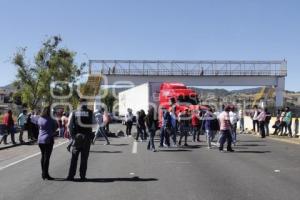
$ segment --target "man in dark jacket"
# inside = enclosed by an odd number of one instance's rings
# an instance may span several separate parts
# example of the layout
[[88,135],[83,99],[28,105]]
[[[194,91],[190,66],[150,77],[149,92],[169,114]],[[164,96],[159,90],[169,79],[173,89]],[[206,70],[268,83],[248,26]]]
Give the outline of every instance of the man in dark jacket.
[[71,136],[74,140],[72,146],[72,156],[69,170],[69,174],[66,180],[74,180],[74,176],[76,175],[77,163],[79,154],[81,154],[80,173],[80,177],[83,182],[86,178],[87,164],[90,148],[91,142],[93,138],[92,131],[93,119],[93,115],[92,111],[87,108],[85,99],[80,99],[80,108],[71,114],[70,119],[69,128]]

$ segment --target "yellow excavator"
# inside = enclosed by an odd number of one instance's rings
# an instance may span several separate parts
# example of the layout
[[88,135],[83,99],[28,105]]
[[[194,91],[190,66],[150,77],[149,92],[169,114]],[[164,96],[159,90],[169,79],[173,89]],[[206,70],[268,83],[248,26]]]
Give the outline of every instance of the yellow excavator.
[[254,100],[252,104],[252,107],[258,103],[256,102],[258,102],[263,99],[266,101],[267,99],[272,98],[274,97],[274,93],[275,91],[274,87],[265,87],[265,86],[261,88],[259,92],[255,95]]

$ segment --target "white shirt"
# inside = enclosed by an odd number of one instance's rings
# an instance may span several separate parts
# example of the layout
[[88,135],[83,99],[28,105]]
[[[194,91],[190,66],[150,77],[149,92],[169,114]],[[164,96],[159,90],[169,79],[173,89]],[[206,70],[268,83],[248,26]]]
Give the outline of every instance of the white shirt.
[[230,111],[229,114],[231,124],[233,125],[237,123],[239,119],[238,115],[234,112]]

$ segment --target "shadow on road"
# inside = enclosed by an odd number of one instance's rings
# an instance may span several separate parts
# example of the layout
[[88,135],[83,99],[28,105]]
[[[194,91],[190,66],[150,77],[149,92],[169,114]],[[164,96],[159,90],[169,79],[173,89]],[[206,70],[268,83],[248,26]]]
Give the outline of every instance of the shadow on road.
[[240,143],[245,143],[250,142],[248,143],[253,142],[266,142],[263,140],[244,140],[242,141],[237,141]]
[[130,144],[110,144],[110,146],[128,146]]
[[[156,178],[147,178],[134,177],[130,178],[89,178],[83,181],[79,179],[74,179],[73,183],[74,182],[93,182],[98,183],[96,182],[102,183],[119,182],[143,182],[154,181],[158,181],[158,179]],[[56,181],[67,181],[69,180],[58,178],[57,178],[53,180]]]
[[29,142],[22,143],[12,144],[7,144],[6,146],[0,147],[0,150],[3,150],[12,148],[24,145],[27,146],[36,144],[36,141],[31,141]]
[[262,146],[267,146],[263,144],[242,144],[240,145],[236,145],[239,146],[247,146],[251,147]]
[[161,152],[189,152],[193,150],[185,149],[162,149],[158,151]]
[[189,145],[187,146],[182,146],[182,148],[187,149],[192,149],[201,148],[201,145]]
[[271,151],[254,151],[250,150],[252,151],[235,151],[235,153],[254,153],[258,154],[265,153],[271,153]]
[[97,151],[91,150],[90,153],[122,153],[122,151]]

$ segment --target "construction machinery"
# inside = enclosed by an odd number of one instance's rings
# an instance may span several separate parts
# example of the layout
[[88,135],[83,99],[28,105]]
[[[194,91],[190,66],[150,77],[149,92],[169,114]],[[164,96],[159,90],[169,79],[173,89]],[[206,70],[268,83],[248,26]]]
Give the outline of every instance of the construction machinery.
[[[257,103],[257,102],[261,102],[262,99],[264,101],[262,102],[267,102],[267,100],[274,97],[275,88],[273,87],[265,87],[265,86],[261,88],[259,92],[255,95],[252,105],[252,107],[258,104]],[[264,107],[263,105],[262,107]]]
[[86,83],[80,86],[80,91],[82,96],[83,94],[83,97],[89,97],[88,100],[88,108],[92,110],[94,110],[96,106],[95,105],[97,100],[98,100],[97,97],[99,95],[100,85],[102,79],[101,75],[96,75],[90,74]]

